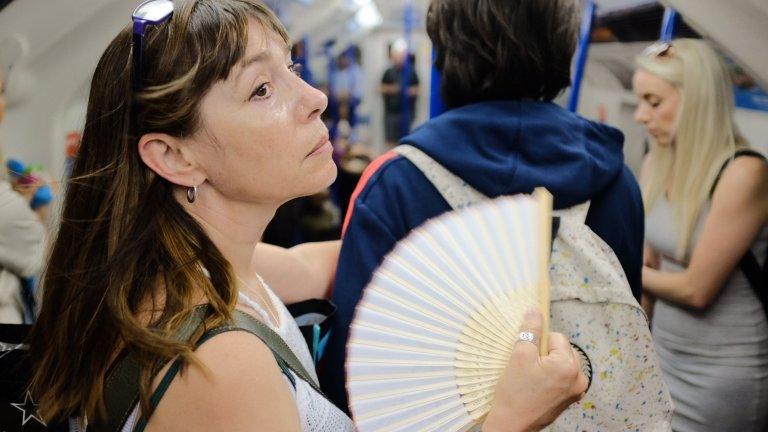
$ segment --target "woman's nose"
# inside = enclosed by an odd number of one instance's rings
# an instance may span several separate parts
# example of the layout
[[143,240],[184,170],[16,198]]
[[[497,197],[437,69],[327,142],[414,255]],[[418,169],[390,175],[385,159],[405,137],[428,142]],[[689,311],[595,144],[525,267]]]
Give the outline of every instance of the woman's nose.
[[649,121],[649,116],[646,108],[644,108],[642,102],[637,108],[635,111],[634,116],[634,120],[638,123],[645,124]]
[[301,101],[300,105],[301,115],[304,121],[313,121],[319,118],[322,113],[326,110],[328,103],[328,99],[325,94],[302,80],[301,87]]

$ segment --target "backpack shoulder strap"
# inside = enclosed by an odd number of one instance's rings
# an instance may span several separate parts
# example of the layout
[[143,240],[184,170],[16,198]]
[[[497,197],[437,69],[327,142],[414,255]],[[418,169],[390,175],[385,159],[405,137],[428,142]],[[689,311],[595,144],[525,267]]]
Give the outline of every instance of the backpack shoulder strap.
[[421,171],[453,209],[459,209],[474,204],[487,198],[486,196],[475,189],[459,177],[448,170],[428,155],[416,147],[409,145],[400,145],[393,150],[408,159]]
[[[475,189],[418,148],[406,144],[397,146],[393,151],[405,157],[415,165],[433,185],[453,210],[463,208],[489,198]],[[562,217],[567,213],[570,217],[583,223],[589,208],[589,201],[581,205],[563,211]],[[558,235],[562,215],[554,211],[552,221],[552,241]]]
[[[196,344],[196,348],[217,335],[231,331],[245,331],[261,339],[271,350],[281,370],[295,388],[296,382],[291,372],[309,384],[315,391],[324,396],[315,380],[306,370],[296,356],[280,336],[267,326],[246,313],[236,310],[233,315],[234,324],[207,330]],[[110,414],[107,423],[103,425],[94,425],[96,430],[115,432],[120,431],[138,402],[138,388],[140,367],[130,354],[120,361],[108,379],[113,384],[105,388],[105,403]],[[182,366],[182,359],[175,359],[151,397],[150,406],[153,410],[157,406]],[[201,325],[207,312],[207,306],[197,308],[194,314],[185,324],[179,332],[179,340],[188,340],[197,328]],[[134,431],[139,432],[143,431],[149,419],[142,415],[137,421]]]
[[[131,414],[139,399],[139,387],[141,367],[136,355],[132,353],[127,353],[118,359],[106,379],[104,389],[104,403],[107,415],[105,419],[98,418],[89,420],[89,429],[100,431],[119,432]],[[207,312],[207,306],[200,306],[195,308],[190,317],[182,326],[176,336],[177,340],[188,341],[202,322]]]
[[591,201],[586,201],[586,202],[573,206],[569,208],[558,210],[553,210],[553,215],[572,222],[580,224],[585,224],[588,213],[591,205]]
[[[739,262],[739,268],[743,272],[755,294],[761,302],[767,318],[768,316],[768,250],[762,269],[755,255],[751,250],[748,250]],[[732,157],[725,161],[718,173],[716,178],[710,191],[710,198],[713,194],[722,174],[730,162],[739,157],[743,156],[756,157],[768,163],[768,159],[762,154],[756,151],[749,149],[741,149],[736,151]]]
[[293,372],[300,378],[305,381],[319,394],[325,396],[321,390],[317,381],[309,374],[295,354],[281,337],[265,324],[244,312],[236,310],[234,315],[235,325],[219,332],[235,330],[246,331],[256,336],[260,339],[270,348],[282,369],[285,370],[284,366]]
[[[204,333],[196,344],[196,348],[212,338],[220,334],[233,331],[245,331],[252,334],[260,339],[270,348],[281,371],[287,378],[295,389],[297,384],[294,377],[290,372],[294,372],[298,377],[310,384],[318,393],[322,394],[318,385],[280,336],[267,326],[246,313],[236,310],[234,314],[234,324],[220,327],[209,330]],[[171,383],[182,367],[182,359],[176,359],[164,376],[150,399],[150,408],[154,410],[168,389]],[[149,419],[142,415],[135,425],[134,432],[143,432]]]
[[733,156],[727,159],[722,165],[713,183],[709,193],[710,198],[714,193],[715,189],[723,173],[729,164],[734,160],[739,157],[746,156],[751,157],[755,157],[761,159],[766,162],[768,162],[768,159],[761,153],[757,151],[748,148],[744,148],[736,151]]
[[760,266],[754,253],[748,250],[739,263],[739,267],[744,274],[757,297],[761,302],[767,318],[768,318],[768,250],[766,253],[766,258],[762,268]]

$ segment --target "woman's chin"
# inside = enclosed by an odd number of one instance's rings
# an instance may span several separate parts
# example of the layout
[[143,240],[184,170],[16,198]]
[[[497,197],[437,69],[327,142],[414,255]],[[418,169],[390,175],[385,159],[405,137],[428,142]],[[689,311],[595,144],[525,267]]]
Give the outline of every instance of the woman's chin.
[[321,190],[331,186],[336,179],[338,174],[338,169],[335,163],[331,160],[330,166],[324,171],[325,178],[324,185]]
[[324,166],[319,172],[314,175],[314,180],[311,185],[300,196],[310,196],[322,191],[331,186],[336,179],[338,171],[335,163],[331,160],[328,165]]

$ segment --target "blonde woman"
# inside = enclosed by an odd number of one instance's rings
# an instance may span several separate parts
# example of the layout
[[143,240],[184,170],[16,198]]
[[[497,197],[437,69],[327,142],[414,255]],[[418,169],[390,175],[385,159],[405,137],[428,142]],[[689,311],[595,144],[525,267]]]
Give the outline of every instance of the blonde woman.
[[646,127],[652,139],[652,145],[640,175],[646,212],[646,249],[643,282],[646,306],[655,303],[652,329],[657,350],[676,408],[672,429],[678,431],[762,431],[768,424],[768,326],[765,312],[756,292],[767,287],[752,286],[738,264],[749,252],[763,264],[768,242],[768,165],[758,153],[749,150],[733,121],[733,95],[726,69],[712,48],[702,41],[682,39],[649,47],[639,59],[632,86],[640,102],[634,118]]

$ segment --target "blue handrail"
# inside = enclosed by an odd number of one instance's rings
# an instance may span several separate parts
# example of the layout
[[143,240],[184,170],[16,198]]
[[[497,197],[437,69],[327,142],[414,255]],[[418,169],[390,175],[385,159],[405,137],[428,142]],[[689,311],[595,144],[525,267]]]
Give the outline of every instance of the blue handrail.
[[432,58],[431,76],[430,87],[430,110],[429,114],[431,119],[441,114],[447,110],[447,108],[442,98],[441,91],[441,72],[435,67],[435,63],[437,52],[433,47]]
[[596,9],[596,3],[592,0],[588,0],[585,5],[583,15],[583,19],[581,29],[580,40],[576,56],[576,62],[573,81],[568,105],[568,109],[572,112],[576,112],[578,107],[579,97],[588,55],[591,33],[594,21]]
[[411,84],[411,79],[412,71],[415,66],[411,62],[412,46],[411,36],[413,27],[414,15],[413,0],[407,0],[404,9],[404,36],[406,43],[406,58],[401,73],[400,103],[401,111],[400,127],[401,129],[401,136],[405,136],[410,133],[411,119],[411,111],[409,91]]
[[667,7],[664,14],[660,36],[660,40],[664,42],[669,42],[673,39],[676,29],[678,21],[678,13],[674,9]]

